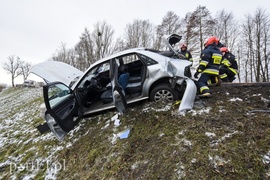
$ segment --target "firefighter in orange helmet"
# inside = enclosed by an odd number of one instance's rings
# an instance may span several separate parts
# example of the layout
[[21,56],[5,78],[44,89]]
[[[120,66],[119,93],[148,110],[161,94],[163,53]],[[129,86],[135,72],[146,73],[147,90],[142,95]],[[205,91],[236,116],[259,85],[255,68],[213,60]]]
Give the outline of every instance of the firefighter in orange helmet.
[[200,73],[201,75],[196,83],[199,92],[199,96],[206,97],[210,96],[211,92],[208,86],[207,82],[212,79],[219,76],[219,67],[222,59],[222,55],[217,45],[218,45],[219,41],[215,36],[212,36],[207,39],[205,43],[205,48],[202,52],[200,56],[200,60],[199,65],[194,76],[196,79]]
[[235,77],[238,73],[238,65],[235,56],[229,51],[227,47],[224,47],[220,48],[220,50],[222,53],[222,59],[220,67],[220,77],[223,83],[224,82],[233,82],[234,79],[235,81]]

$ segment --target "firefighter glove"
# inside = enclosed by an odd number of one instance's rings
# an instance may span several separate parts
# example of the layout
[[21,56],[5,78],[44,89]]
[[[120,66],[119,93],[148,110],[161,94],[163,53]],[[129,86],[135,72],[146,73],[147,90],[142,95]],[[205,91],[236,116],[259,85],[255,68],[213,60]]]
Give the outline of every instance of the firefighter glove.
[[194,75],[194,76],[197,80],[199,73],[200,72],[196,72]]

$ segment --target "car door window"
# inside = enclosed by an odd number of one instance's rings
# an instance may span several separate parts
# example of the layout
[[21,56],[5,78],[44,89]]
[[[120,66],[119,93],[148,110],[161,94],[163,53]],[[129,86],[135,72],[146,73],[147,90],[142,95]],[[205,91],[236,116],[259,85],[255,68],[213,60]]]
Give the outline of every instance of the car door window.
[[50,87],[48,90],[48,96],[50,107],[52,108],[56,106],[62,102],[69,94],[70,96],[70,89],[66,86],[63,84],[55,84],[55,85]]
[[[51,115],[45,117],[47,122],[48,123],[52,124],[51,128],[57,135],[57,130],[55,129],[58,125],[63,131],[68,132],[74,128],[81,118],[83,114],[83,110],[80,106],[75,95],[71,89],[66,85],[60,82],[52,82],[54,83],[50,83],[43,87],[44,102],[47,109],[46,114],[47,114]],[[50,122],[52,118],[55,122],[54,123],[50,123]]]

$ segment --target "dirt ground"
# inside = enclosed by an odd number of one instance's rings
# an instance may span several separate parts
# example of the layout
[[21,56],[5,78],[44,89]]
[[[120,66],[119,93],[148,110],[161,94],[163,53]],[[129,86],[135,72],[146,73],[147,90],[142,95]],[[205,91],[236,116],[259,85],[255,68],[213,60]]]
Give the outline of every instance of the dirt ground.
[[[130,107],[128,112],[123,116],[119,117],[121,125],[116,128],[108,119],[113,113],[111,112],[98,116],[88,120],[79,132],[84,135],[72,147],[61,152],[58,157],[66,160],[66,170],[59,174],[60,179],[70,178],[93,179],[266,179],[270,178],[270,112],[270,84],[238,84],[234,83],[229,85],[223,84],[217,87],[210,87],[213,94],[211,98],[205,98],[196,100],[194,109],[183,115],[177,114],[178,106],[174,106],[169,110],[157,110],[162,105],[146,102]],[[128,138],[111,142],[113,133],[121,131],[127,127],[131,130]]]
[[[212,97],[210,98],[206,98],[202,99],[205,103],[210,105],[217,104],[222,103],[229,100],[231,102],[237,102],[239,103],[235,103],[236,107],[233,107],[234,103],[223,104],[226,106],[231,110],[235,110],[238,111],[241,109],[242,112],[248,112],[254,110],[269,110],[270,106],[270,83],[224,83],[220,85],[222,86],[216,86],[210,87],[210,88],[212,92]],[[227,113],[222,113],[225,114]]]

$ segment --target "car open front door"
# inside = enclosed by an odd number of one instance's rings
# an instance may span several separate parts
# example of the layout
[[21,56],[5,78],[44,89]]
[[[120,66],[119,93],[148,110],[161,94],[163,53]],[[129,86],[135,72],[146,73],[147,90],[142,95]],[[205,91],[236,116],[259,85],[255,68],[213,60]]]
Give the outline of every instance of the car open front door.
[[48,84],[47,85],[43,87],[43,90],[44,100],[47,110],[45,117],[47,125],[57,138],[58,140],[62,140],[67,133],[72,130],[76,126],[83,114],[79,107],[76,97],[72,90],[67,86],[64,84],[60,82],[56,82]]
[[115,106],[119,112],[121,114],[122,114],[126,111],[127,105],[127,104],[124,93],[119,83],[118,82],[118,66],[115,59],[111,60],[110,61],[110,76],[112,87],[112,91],[113,101]]

